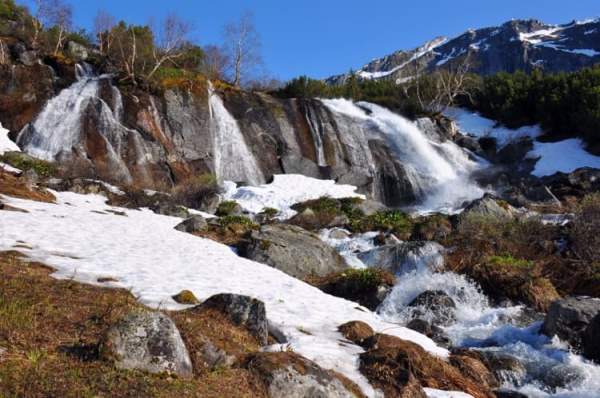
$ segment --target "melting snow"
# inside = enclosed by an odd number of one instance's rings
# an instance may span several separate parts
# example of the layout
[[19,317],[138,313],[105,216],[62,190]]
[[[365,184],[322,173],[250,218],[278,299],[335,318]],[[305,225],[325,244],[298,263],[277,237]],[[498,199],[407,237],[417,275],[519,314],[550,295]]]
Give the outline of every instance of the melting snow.
[[[337,370],[357,382],[368,395],[377,396],[358,370],[358,355],[363,351],[360,347],[344,342],[336,327],[350,320],[363,320],[376,329],[415,342],[434,354],[445,357],[448,352],[423,335],[383,320],[377,315],[349,301],[331,296],[274,268],[239,257],[227,246],[177,231],[173,228],[182,219],[154,214],[147,210],[134,210],[110,207],[101,196],[56,192],[57,203],[53,204],[3,197],[3,202],[29,211],[29,213],[0,211],[0,250],[12,250],[21,240],[33,249],[19,249],[32,258],[56,268],[56,278],[73,278],[79,281],[96,284],[99,277],[111,277],[119,280],[106,286],[127,288],[146,305],[171,309],[184,308],[172,301],[171,296],[184,289],[189,289],[202,300],[218,293],[228,292],[253,296],[265,302],[269,320],[285,334],[292,349],[326,368]],[[127,215],[121,216],[107,213],[111,209],[117,209]],[[278,345],[270,348],[276,350],[282,348]],[[299,330],[309,331],[310,336]]]
[[551,175],[557,172],[563,172],[567,173],[582,167],[600,168],[600,157],[591,154],[585,151],[583,143],[580,139],[573,138],[557,142],[546,143],[538,142],[534,142],[534,149],[527,155],[534,158],[540,157],[540,160],[536,163],[535,168],[532,174],[539,176]]
[[4,153],[4,152],[13,151],[20,151],[20,149],[8,136],[9,130],[5,129],[0,122],[0,155]]
[[364,195],[357,194],[355,186],[337,184],[332,180],[323,180],[307,177],[303,175],[289,174],[285,175],[275,175],[272,183],[258,186],[245,186],[236,188],[236,184],[231,182],[225,182],[226,192],[224,196],[226,200],[235,200],[245,210],[252,213],[258,213],[267,208],[274,208],[280,211],[280,218],[284,219],[289,218],[297,213],[289,208],[297,203],[326,196],[331,198],[364,197]]
[[471,395],[463,392],[453,391],[445,391],[436,389],[428,388],[423,388],[428,398],[473,398]]

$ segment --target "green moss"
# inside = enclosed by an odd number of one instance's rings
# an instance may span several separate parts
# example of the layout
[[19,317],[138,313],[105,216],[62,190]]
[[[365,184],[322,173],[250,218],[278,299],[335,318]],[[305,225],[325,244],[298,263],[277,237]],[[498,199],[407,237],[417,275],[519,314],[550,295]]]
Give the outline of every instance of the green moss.
[[274,208],[266,207],[268,208],[262,209],[264,210],[260,213],[262,214],[266,216],[266,217],[270,219],[275,217],[279,214],[279,210]]
[[322,197],[317,199],[304,202],[296,204],[291,207],[294,211],[302,212],[307,209],[310,209],[316,213],[321,213],[333,215],[336,215],[340,213],[340,202],[336,199],[329,197]]
[[384,272],[375,268],[367,268],[365,269],[351,269],[343,272],[340,276],[349,286],[354,286],[353,290],[362,291],[371,288],[376,288],[381,285],[386,284],[386,276]]
[[488,257],[488,262],[493,265],[500,266],[512,267],[525,269],[532,268],[534,264],[534,262],[530,260],[522,259],[513,257],[512,255],[507,254],[505,255],[497,255]]
[[232,215],[235,209],[239,206],[237,202],[233,201],[225,201],[220,203],[217,209],[216,214],[218,216],[227,216]]
[[191,291],[187,290],[184,290],[179,293],[171,297],[178,303],[181,304],[189,304],[191,305],[200,303],[199,302],[199,301]]
[[247,217],[243,216],[227,215],[229,216],[224,216],[219,219],[220,225],[224,227],[234,225],[240,225],[252,229],[258,229],[260,226]]
[[51,177],[57,173],[57,167],[52,163],[38,159],[33,158],[19,152],[7,152],[0,156],[0,161],[8,164],[23,171],[34,170],[38,176],[44,178]]
[[379,230],[392,232],[398,235],[402,235],[409,234],[412,228],[412,221],[408,215],[400,211],[394,210],[390,210],[386,211],[381,211],[377,212],[372,215],[364,217],[356,217],[351,220],[350,227],[353,232],[363,232]]

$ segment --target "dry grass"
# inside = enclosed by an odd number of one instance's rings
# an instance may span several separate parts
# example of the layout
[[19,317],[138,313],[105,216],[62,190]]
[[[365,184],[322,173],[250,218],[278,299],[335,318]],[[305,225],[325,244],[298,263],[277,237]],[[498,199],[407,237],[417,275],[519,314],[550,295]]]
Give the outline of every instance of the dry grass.
[[32,187],[28,186],[22,178],[0,170],[0,194],[19,198],[52,203],[55,201],[55,197],[49,192],[44,189]]
[[[27,262],[17,252],[2,252],[0,256],[0,346],[9,350],[0,360],[0,396],[4,398],[19,397],[244,397],[266,397],[262,383],[248,370],[236,368],[198,374],[189,381],[163,375],[156,375],[135,371],[117,370],[111,363],[98,360],[97,346],[105,330],[127,311],[140,306],[126,290],[100,288],[68,281],[55,280],[48,275],[53,271],[40,264]],[[241,331],[230,329],[227,323],[208,315],[182,314],[172,314],[187,343],[194,341],[196,332],[219,334],[225,340],[240,344],[240,350],[256,347],[243,338]],[[194,346],[190,345],[190,355],[194,357]],[[230,336],[241,336],[236,339]]]

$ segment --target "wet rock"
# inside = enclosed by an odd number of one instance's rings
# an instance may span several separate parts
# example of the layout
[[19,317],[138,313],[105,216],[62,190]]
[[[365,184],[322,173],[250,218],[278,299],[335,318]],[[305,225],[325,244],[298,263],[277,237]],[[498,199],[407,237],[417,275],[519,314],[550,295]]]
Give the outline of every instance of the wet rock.
[[321,277],[312,276],[307,278],[306,281],[328,294],[355,302],[373,311],[375,311],[391,292],[396,278],[390,273],[384,270],[373,268],[366,269],[351,269]]
[[544,372],[543,379],[544,384],[554,389],[561,388],[567,388],[569,385],[578,383],[585,379],[585,374],[583,370],[575,366],[561,364],[551,368],[546,372]]
[[199,301],[191,291],[187,290],[184,290],[173,296],[172,297],[174,301],[180,304],[190,305],[199,304]]
[[268,325],[264,303],[256,299],[247,296],[232,294],[217,294],[209,298],[198,306],[191,309],[193,311],[201,311],[205,309],[215,309],[227,315],[230,320],[236,325],[244,327],[254,336],[256,337],[261,345],[266,345],[268,341]]
[[518,359],[511,355],[493,351],[480,351],[481,358],[484,363],[493,373],[497,380],[501,383],[511,383],[519,386],[525,379],[527,371],[525,367]]
[[456,308],[456,304],[452,298],[447,293],[437,290],[439,291],[426,291],[418,295],[408,306],[418,308],[412,313],[417,316],[426,314],[430,317],[433,324],[447,325],[451,323],[455,320],[455,316],[454,312]]
[[304,278],[310,275],[323,276],[333,273],[342,271],[348,268],[347,264],[339,254],[316,235],[296,226],[281,224],[277,225],[265,225],[258,231],[252,231],[248,244],[239,253],[252,260],[269,265],[297,278]]
[[152,211],[158,214],[174,217],[187,219],[190,215],[187,209],[183,206],[178,205],[171,203],[160,202],[149,207]]
[[416,318],[410,321],[405,327],[423,334],[431,339],[439,345],[443,347],[449,348],[451,346],[451,342],[449,338],[441,328],[437,326],[432,324],[425,320]]
[[583,355],[588,358],[600,363],[600,314],[597,314],[590,322],[586,329],[584,333],[583,342]]
[[108,331],[102,342],[100,351],[103,358],[113,361],[118,368],[143,370],[152,373],[172,373],[182,377],[192,377],[192,364],[186,347],[177,328],[171,319],[163,313],[139,310],[128,314]]
[[369,251],[360,253],[357,256],[364,264],[370,267],[379,267],[387,270],[395,274],[408,272],[425,267],[434,270],[438,270],[442,268],[444,263],[443,252],[443,247],[435,242],[403,242],[397,244],[381,246]]
[[494,391],[495,396],[496,394],[496,398],[529,398],[528,396],[519,392],[505,389],[499,389]]
[[361,321],[351,321],[339,326],[338,329],[343,336],[350,341],[356,344],[360,345],[362,341],[374,335],[375,333],[373,329],[366,323]]
[[349,238],[351,235],[351,233],[344,229],[338,228],[333,228],[329,233],[329,238],[333,239],[337,239],[341,240],[342,239]]
[[449,359],[450,363],[455,367],[460,370],[461,373],[471,379],[476,381],[478,384],[483,385],[489,388],[494,388],[499,386],[499,382],[494,375],[483,362],[477,353],[467,350],[461,349],[459,353],[451,355]]
[[193,215],[177,225],[174,228],[179,231],[189,233],[195,233],[205,231],[209,228],[208,224],[205,218],[200,215]]
[[551,337],[557,335],[560,339],[568,342],[571,346],[577,350],[582,348],[583,337],[586,329],[594,317],[600,313],[600,298],[581,297],[570,297],[552,302],[550,306],[541,330],[546,335]]
[[309,397],[322,398],[353,398],[364,397],[359,388],[351,382],[332,372],[323,369],[313,362],[292,352],[264,352],[253,355],[247,362],[247,368],[258,376],[266,385],[269,397],[276,398],[305,398]]

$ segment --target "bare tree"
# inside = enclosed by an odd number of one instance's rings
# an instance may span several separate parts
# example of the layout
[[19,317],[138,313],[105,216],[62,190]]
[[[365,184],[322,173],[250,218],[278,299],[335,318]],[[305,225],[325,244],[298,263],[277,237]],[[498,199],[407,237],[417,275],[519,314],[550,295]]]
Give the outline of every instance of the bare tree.
[[50,0],[50,7],[48,20],[50,24],[57,28],[58,34],[54,51],[55,56],[57,54],[62,46],[66,36],[66,34],[70,29],[72,25],[72,15],[73,11],[71,6],[65,3],[61,0]]
[[202,70],[205,75],[210,79],[224,79],[225,71],[228,65],[229,60],[225,53],[218,47],[213,45],[208,45],[204,47],[204,57],[202,63]]
[[262,58],[260,54],[260,38],[253,21],[253,15],[249,12],[244,12],[238,22],[227,24],[224,29],[224,48],[229,60],[229,67],[233,76],[233,83],[236,87],[240,86],[243,79],[255,68],[262,65]]
[[116,20],[114,16],[103,10],[99,10],[94,20],[94,33],[98,41],[99,46],[101,53],[107,53],[110,51],[114,37],[112,30],[116,25]]
[[192,29],[192,24],[183,20],[174,14],[169,14],[162,22],[160,27],[157,31],[157,40],[153,50],[154,64],[147,77],[151,78],[162,65],[167,62],[174,62],[185,54],[186,43],[188,43],[187,38]]

